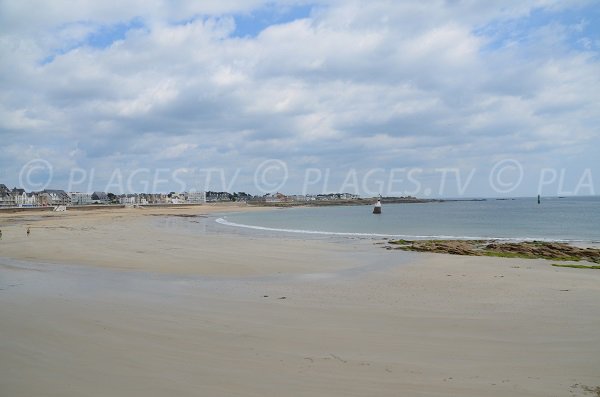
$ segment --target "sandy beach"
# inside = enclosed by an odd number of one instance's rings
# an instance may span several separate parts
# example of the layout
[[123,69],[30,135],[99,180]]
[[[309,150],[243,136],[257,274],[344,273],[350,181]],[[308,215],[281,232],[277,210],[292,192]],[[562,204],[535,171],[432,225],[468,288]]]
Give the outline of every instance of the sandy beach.
[[384,250],[372,240],[278,238],[209,229],[199,234],[195,228],[213,224],[215,214],[237,211],[262,211],[270,209],[209,205],[192,207],[0,214],[0,358],[0,395],[5,396],[538,396],[600,396],[600,270],[554,268],[548,260],[472,257]]

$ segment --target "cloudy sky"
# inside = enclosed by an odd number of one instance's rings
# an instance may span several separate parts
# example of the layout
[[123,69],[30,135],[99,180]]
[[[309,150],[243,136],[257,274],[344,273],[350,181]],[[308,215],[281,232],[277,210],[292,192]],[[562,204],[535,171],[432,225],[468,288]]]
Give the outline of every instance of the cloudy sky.
[[344,190],[365,195],[378,192],[411,193],[420,196],[459,196],[536,195],[542,186],[542,194],[600,194],[600,6],[597,1],[506,0],[360,1],[163,0],[103,1],[50,1],[0,0],[0,183],[32,189],[41,186],[74,190],[167,191],[185,189],[242,190],[258,194],[271,189],[294,193]]

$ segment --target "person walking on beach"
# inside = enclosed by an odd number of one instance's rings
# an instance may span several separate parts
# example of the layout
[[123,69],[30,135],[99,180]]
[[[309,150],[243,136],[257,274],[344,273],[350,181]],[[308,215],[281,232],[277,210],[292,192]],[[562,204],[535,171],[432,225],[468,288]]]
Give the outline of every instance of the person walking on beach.
[[28,238],[30,234],[30,227],[28,227],[27,229],[27,233],[26,231]]
[[2,232],[0,228],[0,241],[2,238]]

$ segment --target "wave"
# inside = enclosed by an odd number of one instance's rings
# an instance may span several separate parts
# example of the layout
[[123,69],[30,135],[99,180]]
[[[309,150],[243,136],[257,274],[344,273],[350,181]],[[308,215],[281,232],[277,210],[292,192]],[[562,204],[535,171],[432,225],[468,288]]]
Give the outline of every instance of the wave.
[[276,228],[235,223],[222,218],[217,218],[216,222],[222,225],[241,228],[265,231],[289,233],[293,233],[330,236],[357,237],[364,237],[371,238],[375,237],[390,238],[415,239],[448,240],[487,240],[510,241],[518,242],[523,241],[568,242],[589,242],[585,240],[561,239],[539,238],[526,237],[520,238],[497,237],[469,236],[437,235],[418,235],[396,234],[365,233],[353,232],[336,232],[312,230]]

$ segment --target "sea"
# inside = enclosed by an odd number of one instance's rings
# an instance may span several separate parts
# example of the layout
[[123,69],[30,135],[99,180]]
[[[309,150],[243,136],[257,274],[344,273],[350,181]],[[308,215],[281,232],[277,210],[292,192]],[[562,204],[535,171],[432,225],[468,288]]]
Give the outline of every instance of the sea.
[[313,236],[382,237],[409,239],[492,239],[516,241],[556,241],[590,243],[598,244],[600,240],[600,196],[585,197],[546,197],[538,204],[537,197],[527,198],[471,200],[418,203],[384,204],[381,216],[372,214],[372,205],[348,206],[296,207],[253,212],[232,213],[217,217],[215,221],[224,228],[282,235]]

